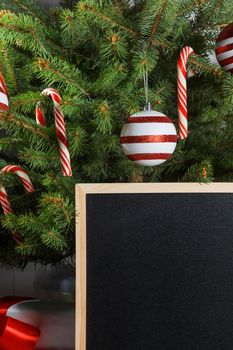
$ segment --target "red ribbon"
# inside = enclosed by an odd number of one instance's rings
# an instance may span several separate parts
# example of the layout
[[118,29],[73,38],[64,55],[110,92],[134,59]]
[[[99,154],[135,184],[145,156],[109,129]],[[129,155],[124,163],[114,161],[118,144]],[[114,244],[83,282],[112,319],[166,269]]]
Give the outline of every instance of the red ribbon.
[[7,312],[9,308],[13,305],[23,301],[30,300],[30,298],[14,297],[4,297],[0,299],[0,350],[33,350],[37,343],[39,339],[40,335],[40,330],[35,327],[7,316]]

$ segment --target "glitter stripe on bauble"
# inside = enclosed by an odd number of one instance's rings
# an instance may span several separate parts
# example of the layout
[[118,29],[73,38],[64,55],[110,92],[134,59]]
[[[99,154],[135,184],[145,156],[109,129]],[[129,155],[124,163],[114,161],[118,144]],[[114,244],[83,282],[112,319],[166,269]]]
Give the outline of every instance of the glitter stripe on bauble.
[[233,23],[231,23],[222,30],[218,37],[216,41],[216,45],[215,50],[217,60],[224,70],[228,72],[233,73]]

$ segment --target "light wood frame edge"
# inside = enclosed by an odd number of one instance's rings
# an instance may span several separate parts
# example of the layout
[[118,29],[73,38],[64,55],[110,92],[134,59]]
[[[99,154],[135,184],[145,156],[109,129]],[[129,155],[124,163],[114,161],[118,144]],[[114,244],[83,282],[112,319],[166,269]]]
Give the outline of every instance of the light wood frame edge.
[[77,184],[76,187],[76,342],[76,350],[86,350],[86,194],[103,193],[172,193],[209,193],[213,192],[218,193],[233,193],[233,182],[231,183],[213,183],[209,184],[189,183],[124,183],[102,184]]
[[86,349],[86,192],[82,190],[82,186],[76,186],[76,298],[75,327],[76,331],[75,336],[75,349],[77,350]]

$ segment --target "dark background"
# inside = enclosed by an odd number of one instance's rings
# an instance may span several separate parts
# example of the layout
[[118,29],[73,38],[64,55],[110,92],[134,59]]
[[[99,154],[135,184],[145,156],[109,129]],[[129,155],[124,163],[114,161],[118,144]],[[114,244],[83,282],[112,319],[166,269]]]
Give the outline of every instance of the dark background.
[[34,282],[37,271],[41,268],[37,265],[37,269],[34,264],[30,264],[22,271],[3,268],[0,269],[0,296],[14,295],[21,296],[27,296],[36,297],[38,296],[37,292],[34,287]]

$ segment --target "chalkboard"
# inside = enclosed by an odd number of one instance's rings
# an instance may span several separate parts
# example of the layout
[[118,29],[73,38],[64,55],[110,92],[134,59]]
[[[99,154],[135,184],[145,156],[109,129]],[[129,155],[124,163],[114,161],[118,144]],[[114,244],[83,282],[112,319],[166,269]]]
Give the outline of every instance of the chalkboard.
[[189,184],[139,184],[77,185],[77,315],[76,350],[232,350],[233,346],[233,183],[224,184],[216,183],[211,185]]

